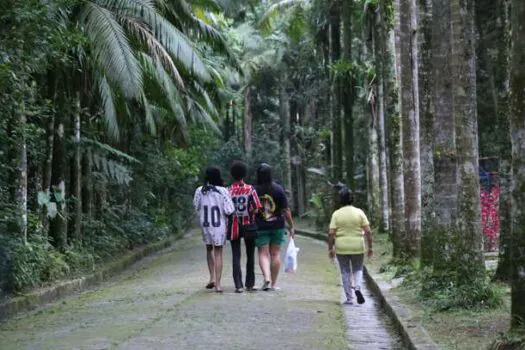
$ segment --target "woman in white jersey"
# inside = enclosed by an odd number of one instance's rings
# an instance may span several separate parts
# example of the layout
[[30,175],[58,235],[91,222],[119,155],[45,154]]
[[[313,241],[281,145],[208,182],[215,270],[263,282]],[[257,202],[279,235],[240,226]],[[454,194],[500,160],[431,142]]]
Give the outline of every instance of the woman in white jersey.
[[216,292],[221,293],[222,258],[223,246],[226,240],[226,233],[228,225],[227,216],[231,215],[235,209],[232,200],[228,191],[223,185],[223,181],[219,169],[215,167],[207,167],[205,174],[204,185],[199,187],[195,192],[193,203],[202,229],[203,241],[206,245],[208,267],[210,275],[209,283],[205,286],[208,290],[214,288]]

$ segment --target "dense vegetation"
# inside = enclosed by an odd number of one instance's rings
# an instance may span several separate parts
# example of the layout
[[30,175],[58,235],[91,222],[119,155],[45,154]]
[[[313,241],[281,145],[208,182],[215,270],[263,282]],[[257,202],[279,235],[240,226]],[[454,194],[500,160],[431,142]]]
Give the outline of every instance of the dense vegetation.
[[[13,293],[81,271],[135,246],[162,239],[191,223],[190,198],[205,165],[213,163],[226,170],[233,159],[244,158],[253,168],[263,160],[273,165],[277,178],[287,190],[296,215],[313,217],[323,230],[334,206],[335,190],[346,184],[356,195],[357,206],[364,207],[378,231],[389,234],[394,254],[393,266],[421,282],[421,296],[440,300],[440,308],[494,306],[499,300],[489,281],[494,277],[513,285],[513,325],[519,327],[525,315],[518,301],[525,296],[524,268],[523,173],[524,138],[523,83],[523,6],[520,0],[420,0],[285,0],[281,2],[220,0],[87,0],[18,1],[6,0],[0,18],[0,240],[0,289]],[[499,245],[499,266],[495,277],[485,273],[480,194],[479,161],[496,161],[495,171],[499,173],[501,227]]]

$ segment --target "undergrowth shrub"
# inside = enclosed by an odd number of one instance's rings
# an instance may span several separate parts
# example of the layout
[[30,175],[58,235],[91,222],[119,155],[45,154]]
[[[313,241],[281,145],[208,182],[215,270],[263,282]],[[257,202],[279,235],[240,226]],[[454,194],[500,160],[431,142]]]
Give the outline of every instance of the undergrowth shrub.
[[491,283],[488,275],[484,280],[480,280],[467,284],[460,284],[456,275],[450,272],[446,273],[438,273],[434,272],[429,268],[424,268],[408,274],[403,282],[402,286],[408,288],[415,288],[419,290],[419,298],[426,304],[439,311],[444,311],[454,309],[469,309],[492,308],[498,307],[502,305],[503,295],[502,291],[495,285]]

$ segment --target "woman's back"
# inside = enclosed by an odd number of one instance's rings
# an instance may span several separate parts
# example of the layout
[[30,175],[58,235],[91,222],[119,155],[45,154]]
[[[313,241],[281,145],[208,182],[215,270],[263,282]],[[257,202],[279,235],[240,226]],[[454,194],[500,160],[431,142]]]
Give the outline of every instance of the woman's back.
[[337,254],[363,254],[365,249],[363,235],[363,227],[369,224],[365,214],[362,210],[351,205],[347,205],[337,210],[333,213],[330,228],[336,230],[336,242],[335,242]]

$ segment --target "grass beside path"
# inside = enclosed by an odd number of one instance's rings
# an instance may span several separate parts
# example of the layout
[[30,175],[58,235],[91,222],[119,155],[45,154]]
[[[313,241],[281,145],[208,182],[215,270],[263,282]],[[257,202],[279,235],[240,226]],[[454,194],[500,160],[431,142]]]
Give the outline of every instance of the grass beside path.
[[[141,260],[122,274],[96,288],[10,320],[0,324],[0,349],[218,349],[260,349],[273,348],[300,349],[347,349],[346,326],[340,302],[337,268],[326,259],[326,248],[322,243],[298,236],[297,243],[301,250],[299,254],[299,269],[295,275],[281,273],[281,291],[234,294],[231,273],[231,258],[229,245],[225,250],[225,268],[222,284],[225,292],[221,295],[204,290],[207,277],[204,247],[197,232],[193,236],[186,237],[167,250]],[[256,285],[262,284],[262,278],[257,268]]]

